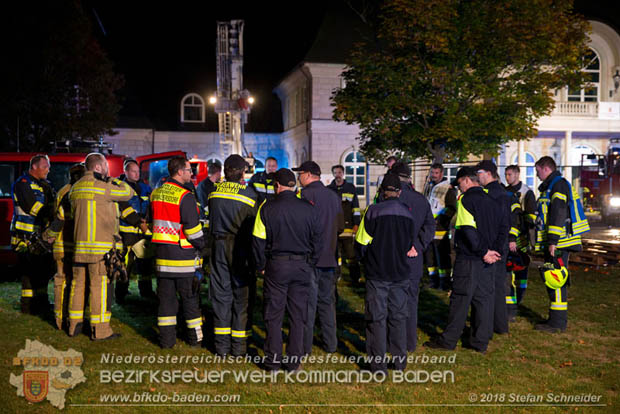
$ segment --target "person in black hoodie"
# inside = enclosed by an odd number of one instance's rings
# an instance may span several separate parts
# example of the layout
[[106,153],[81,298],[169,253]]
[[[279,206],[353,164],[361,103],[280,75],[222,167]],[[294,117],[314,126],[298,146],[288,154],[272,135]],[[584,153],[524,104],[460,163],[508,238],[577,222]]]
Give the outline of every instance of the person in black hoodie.
[[441,336],[424,343],[425,347],[436,349],[453,350],[462,334],[466,321],[470,304],[472,307],[471,330],[469,344],[471,348],[481,353],[486,353],[488,343],[492,335],[493,323],[493,298],[494,292],[493,265],[501,259],[501,254],[493,249],[499,228],[500,220],[496,205],[480,185],[475,169],[470,167],[461,167],[452,185],[458,186],[462,193],[459,197],[457,203],[455,242],[456,257],[453,269],[453,287],[451,292],[447,326]]

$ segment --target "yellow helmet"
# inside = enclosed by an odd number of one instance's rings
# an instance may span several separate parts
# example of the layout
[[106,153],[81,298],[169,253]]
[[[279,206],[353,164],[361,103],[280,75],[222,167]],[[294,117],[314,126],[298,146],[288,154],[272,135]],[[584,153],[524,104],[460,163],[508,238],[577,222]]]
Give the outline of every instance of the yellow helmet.
[[566,282],[568,278],[568,271],[561,260],[559,260],[559,265],[555,265],[552,263],[546,263],[540,268],[541,275],[546,285],[551,289],[558,289],[562,287]]

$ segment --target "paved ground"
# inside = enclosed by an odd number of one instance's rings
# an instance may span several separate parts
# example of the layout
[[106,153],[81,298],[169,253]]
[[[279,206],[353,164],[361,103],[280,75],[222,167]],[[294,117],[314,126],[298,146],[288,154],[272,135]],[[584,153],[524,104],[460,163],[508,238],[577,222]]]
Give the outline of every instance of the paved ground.
[[584,235],[584,238],[590,239],[605,240],[613,240],[620,241],[620,224],[616,223],[616,226],[609,226],[602,224],[600,216],[598,213],[588,213],[588,219],[590,223],[591,227],[591,231]]

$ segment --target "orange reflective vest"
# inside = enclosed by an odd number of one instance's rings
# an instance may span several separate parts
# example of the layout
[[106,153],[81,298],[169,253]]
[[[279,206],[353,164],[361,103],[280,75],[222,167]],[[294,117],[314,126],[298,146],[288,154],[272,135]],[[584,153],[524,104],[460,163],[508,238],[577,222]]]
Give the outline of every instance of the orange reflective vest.
[[192,249],[192,246],[187,239],[181,223],[180,206],[182,200],[190,191],[173,182],[166,182],[160,187],[153,191],[151,199],[153,226],[153,231],[152,242],[155,243],[177,245],[185,249]]

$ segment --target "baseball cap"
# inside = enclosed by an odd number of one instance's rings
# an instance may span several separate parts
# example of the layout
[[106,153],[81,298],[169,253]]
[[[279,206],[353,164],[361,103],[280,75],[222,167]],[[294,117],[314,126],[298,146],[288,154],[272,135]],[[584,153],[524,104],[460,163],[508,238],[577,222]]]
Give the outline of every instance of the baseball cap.
[[490,160],[483,160],[478,163],[476,167],[476,170],[483,170],[491,173],[494,175],[498,174],[497,173],[497,166]]
[[302,172],[309,172],[314,175],[319,176],[321,175],[321,170],[319,166],[316,162],[312,161],[304,161],[299,167],[291,169],[293,170],[291,171]]
[[399,176],[406,177],[410,177],[411,175],[411,171],[408,165],[401,161],[397,161],[399,162],[394,163],[390,169],[390,173],[395,174]]
[[459,186],[458,185],[458,179],[462,177],[474,175],[476,175],[477,168],[472,167],[468,166],[463,166],[458,170],[455,178],[451,181],[451,185],[455,187]]
[[398,176],[392,173],[388,173],[386,174],[385,174],[383,179],[381,183],[381,189],[385,191],[399,191],[401,188],[401,182]]
[[275,181],[279,183],[280,185],[288,187],[293,187],[296,185],[296,181],[295,174],[290,170],[286,168],[281,168],[275,172],[273,176]]
[[236,169],[245,170],[245,169],[248,165],[248,164],[244,158],[237,154],[233,154],[226,158],[226,159],[224,163],[224,168],[227,169]]

